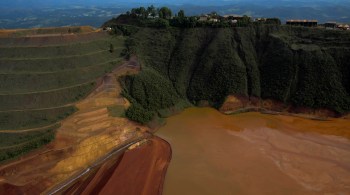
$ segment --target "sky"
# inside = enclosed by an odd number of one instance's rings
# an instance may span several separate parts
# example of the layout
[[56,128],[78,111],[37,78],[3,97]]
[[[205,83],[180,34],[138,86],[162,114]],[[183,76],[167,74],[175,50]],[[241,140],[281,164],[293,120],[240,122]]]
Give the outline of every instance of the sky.
[[222,5],[235,4],[254,4],[266,6],[268,5],[273,6],[284,6],[286,5],[300,3],[300,6],[308,5],[311,6],[318,6],[326,4],[341,5],[346,5],[350,6],[350,0],[0,0],[0,7],[23,8],[29,8],[51,7],[76,5],[85,6],[122,5],[138,5],[142,4],[146,5],[150,4],[161,5],[167,5],[165,4],[173,5],[177,5],[190,4],[207,6],[212,5],[218,6]]

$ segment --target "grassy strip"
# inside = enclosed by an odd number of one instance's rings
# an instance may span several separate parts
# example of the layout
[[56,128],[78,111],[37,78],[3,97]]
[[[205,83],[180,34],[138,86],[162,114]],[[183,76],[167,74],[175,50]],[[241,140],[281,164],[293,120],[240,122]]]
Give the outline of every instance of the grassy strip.
[[63,106],[72,103],[76,102],[83,98],[87,96],[95,86],[96,82],[89,82],[91,83],[84,84],[79,86],[56,91],[40,93],[36,93],[16,95],[0,95],[0,102],[2,102],[0,105],[0,111],[13,110],[20,110],[35,109],[55,107]]
[[125,115],[125,109],[123,105],[116,105],[114,106],[108,107],[108,111],[110,116],[115,117],[124,117]]
[[96,65],[115,60],[120,57],[117,52],[112,54],[110,51],[103,51],[101,52],[88,55],[60,58],[54,60],[50,59],[32,60],[12,60],[14,59],[7,60],[0,60],[0,74],[27,74],[31,73],[35,74],[40,73],[49,73],[63,71],[68,71],[73,70],[78,68],[82,68],[94,65]]
[[48,133],[52,132],[52,130],[56,129],[61,125],[57,124],[56,125],[46,128],[36,131],[31,132],[15,133],[0,133],[0,139],[3,140],[0,144],[0,150],[9,149],[7,148],[12,148],[20,144],[23,144],[30,141],[35,140]]
[[29,71],[25,72],[21,71],[11,72],[6,72],[4,73],[0,72],[0,76],[3,75],[38,75],[49,74],[62,73],[69,72],[75,70],[79,70],[83,71],[85,69],[89,68],[103,65],[109,63],[117,63],[121,61],[122,61],[122,59],[114,58],[113,60],[105,61],[104,62],[92,65],[89,65],[77,68],[71,69],[62,70],[52,71],[47,71],[45,72],[41,71],[35,72]]
[[0,58],[5,59],[17,58],[18,59],[25,58],[23,59],[32,58],[55,58],[67,56],[82,55],[87,53],[91,53],[102,50],[108,50],[111,43],[114,45],[123,45],[123,39],[117,38],[113,39],[109,38],[104,40],[95,40],[90,42],[84,43],[75,43],[70,45],[66,45],[47,47],[13,47],[1,48]]
[[29,37],[10,37],[4,38],[6,37],[1,37],[1,31],[0,34],[0,48],[21,47],[25,48],[30,47],[52,47],[57,46],[70,45],[76,43],[87,43],[92,41],[90,40],[104,40],[109,37],[108,33],[104,32],[99,32],[85,33],[78,35],[68,34],[70,35],[58,35],[40,36],[36,36],[28,38]]
[[5,112],[0,112],[0,129],[6,130],[9,129],[14,129],[18,130],[23,129],[34,128],[42,126],[47,126],[51,124],[55,123],[67,117],[76,111],[76,108],[72,106],[67,106],[69,107],[63,107],[49,110],[31,111],[27,111]]
[[59,34],[82,33],[87,33],[95,31],[92,27],[88,26],[75,26],[71,27],[62,27],[44,28],[40,28],[26,29],[10,30],[6,31],[5,29],[4,33],[8,32],[8,35],[11,37],[19,37],[31,35],[42,35],[55,34]]
[[15,57],[9,58],[1,58],[0,60],[9,60],[16,61],[25,60],[29,61],[44,60],[55,60],[63,58],[70,58],[74,57],[87,56],[104,52],[109,51],[108,49],[103,49],[101,50],[93,51],[82,54],[75,54],[69,55],[57,56],[39,57],[33,57],[25,58],[27,57],[20,58],[22,57],[14,58]]
[[6,94],[25,93],[50,90],[60,88],[67,87],[91,81],[100,77],[106,73],[111,71],[118,63],[111,62],[106,64],[97,66],[88,67],[82,70],[78,69],[67,72],[60,72],[49,74],[40,74],[36,75],[34,74],[30,74],[22,75],[24,74],[16,75],[15,74],[9,75],[2,75],[0,78],[0,93]]
[[[54,140],[55,136],[55,129],[49,129],[44,132],[43,132],[39,135],[32,133],[28,135],[15,135],[15,136],[0,134],[0,139],[3,140],[8,139],[10,140],[5,143],[10,145],[15,143],[19,143],[20,140],[22,144],[19,144],[10,148],[4,149],[0,149],[0,162],[3,161],[11,159],[29,152],[46,144]],[[11,144],[10,141],[14,141]]]

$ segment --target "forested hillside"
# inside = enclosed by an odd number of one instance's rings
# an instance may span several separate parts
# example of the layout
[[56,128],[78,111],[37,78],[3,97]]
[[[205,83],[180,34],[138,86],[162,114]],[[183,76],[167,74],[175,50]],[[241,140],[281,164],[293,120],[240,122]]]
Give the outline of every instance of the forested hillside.
[[344,32],[319,29],[266,25],[254,25],[249,27],[239,28],[165,28],[161,29],[153,28],[140,28],[132,26],[122,27],[124,33],[130,34],[129,41],[131,49],[139,58],[144,66],[141,74],[124,78],[125,95],[133,102],[137,109],[129,109],[128,116],[143,123],[150,121],[153,116],[158,115],[163,116],[160,110],[187,106],[184,102],[196,104],[204,100],[208,101],[213,106],[218,108],[229,94],[233,94],[248,97],[257,97],[263,99],[272,99],[296,106],[303,106],[313,108],[326,108],[341,114],[350,111],[350,32]]

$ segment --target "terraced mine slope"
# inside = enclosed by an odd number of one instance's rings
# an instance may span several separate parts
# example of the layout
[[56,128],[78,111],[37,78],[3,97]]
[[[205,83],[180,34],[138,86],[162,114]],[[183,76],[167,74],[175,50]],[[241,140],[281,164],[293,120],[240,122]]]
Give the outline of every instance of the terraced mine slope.
[[74,104],[77,107],[78,111],[61,122],[61,126],[57,130],[55,139],[49,144],[27,154],[16,160],[0,165],[0,194],[32,194],[61,192],[75,183],[79,179],[86,177],[93,173],[103,163],[107,160],[113,159],[119,154],[123,152],[131,145],[146,138],[149,135],[144,133],[148,129],[129,120],[124,117],[124,112],[131,104],[121,96],[121,87],[117,79],[122,75],[138,73],[139,69],[138,63],[133,59],[116,67],[112,72],[107,74],[102,78],[99,86],[90,94],[82,100]]
[[56,129],[60,126],[60,122],[68,116],[77,111],[75,104],[85,97],[101,82],[100,78],[121,64],[122,59],[120,54],[124,46],[124,37],[113,37],[104,32],[87,27],[62,28],[7,31],[0,31],[0,149],[0,161],[20,155],[51,141],[54,137]]
[[[240,107],[245,102],[257,108],[279,111],[320,113],[329,116],[337,117],[350,112],[350,32],[332,31],[324,29],[266,25],[260,25],[238,28],[174,28],[158,29],[115,25],[119,29],[131,34],[129,43],[145,67],[141,73],[124,79],[124,85],[129,99],[134,103],[127,113],[130,118],[142,122],[148,122],[155,116],[168,116],[166,110],[183,107],[183,102],[189,102],[196,105],[210,105],[220,109],[228,96],[241,97],[243,101],[237,101]],[[237,108],[226,104],[224,111]]]

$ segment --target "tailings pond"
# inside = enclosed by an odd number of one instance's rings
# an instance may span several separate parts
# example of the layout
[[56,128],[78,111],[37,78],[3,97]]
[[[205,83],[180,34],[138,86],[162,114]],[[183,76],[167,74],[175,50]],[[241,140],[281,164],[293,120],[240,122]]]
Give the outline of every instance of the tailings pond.
[[342,119],[335,119],[331,121],[316,121],[289,116],[269,115],[257,113],[247,113],[235,115],[224,115],[213,109],[207,108],[190,108],[180,114],[167,119],[167,124],[158,131],[157,135],[171,143],[173,154],[166,176],[163,194],[167,195],[188,194],[282,194],[350,194],[350,141],[349,137],[350,121]]

